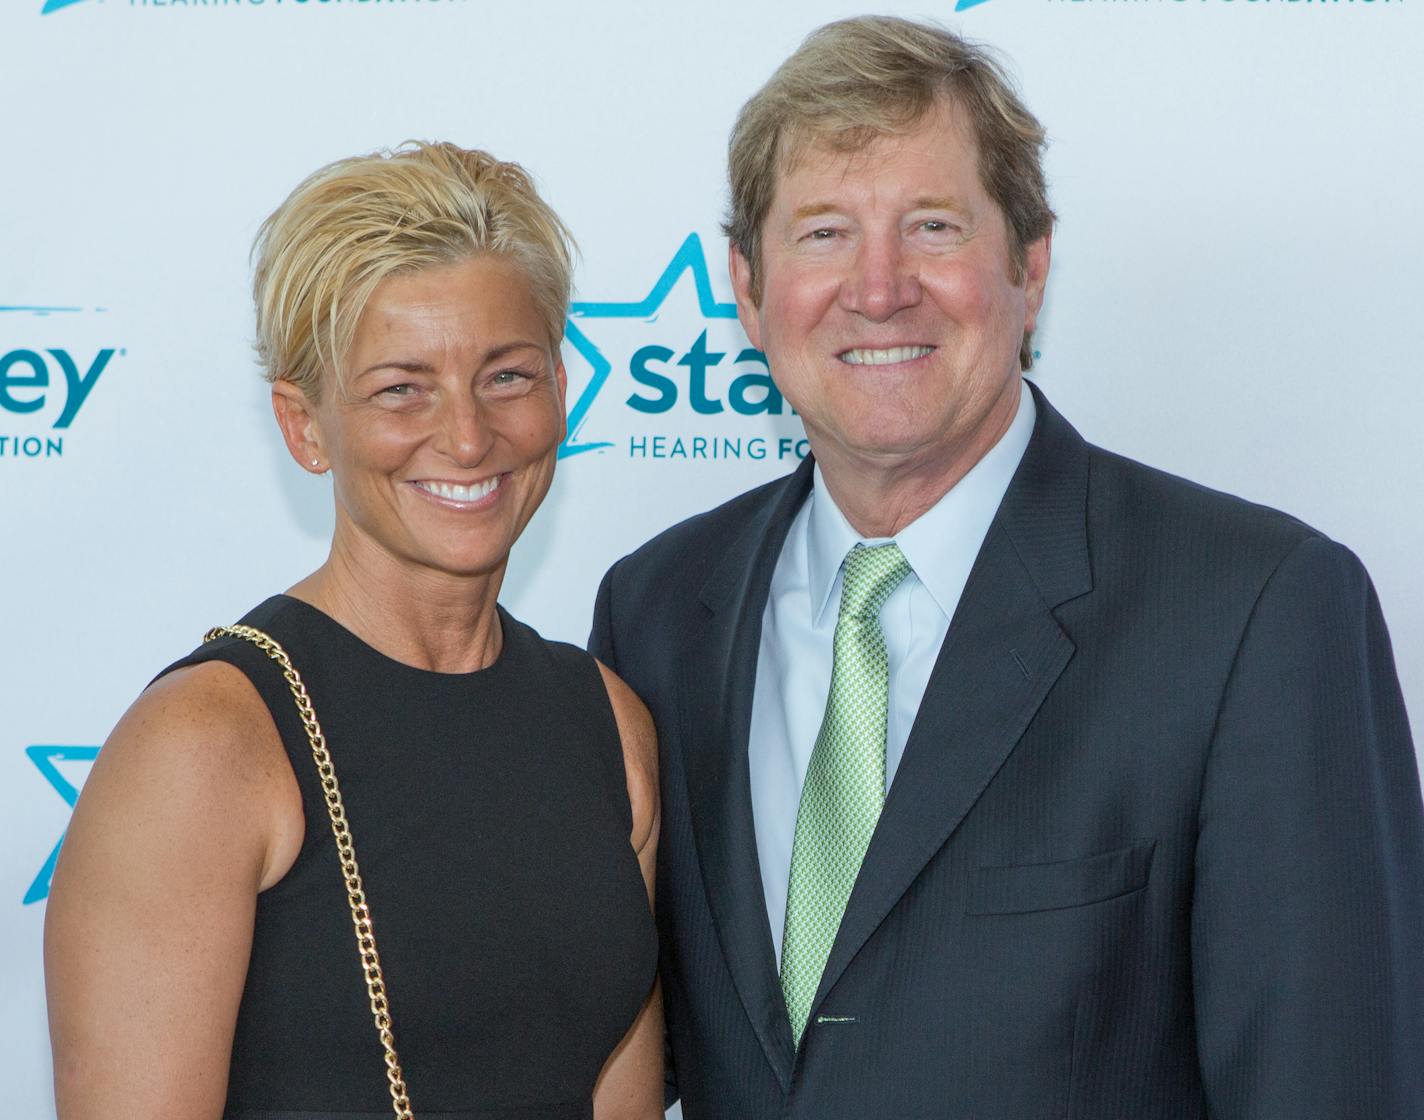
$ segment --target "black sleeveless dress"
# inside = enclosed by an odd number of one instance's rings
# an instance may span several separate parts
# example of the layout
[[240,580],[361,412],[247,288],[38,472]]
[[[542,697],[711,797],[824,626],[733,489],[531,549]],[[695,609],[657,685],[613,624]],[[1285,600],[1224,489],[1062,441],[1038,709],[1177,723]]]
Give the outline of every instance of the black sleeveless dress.
[[[242,619],[282,643],[306,682],[339,778],[384,969],[396,1041],[415,1116],[459,1120],[590,1120],[595,1077],[632,1023],[652,985],[658,949],[646,893],[629,837],[631,822],[619,735],[597,665],[580,649],[551,642],[500,610],[504,642],[498,661],[477,673],[439,675],[387,659],[315,607],[277,595]],[[166,670],[221,659],[246,673],[272,712],[302,793],[307,833],[289,874],[258,898],[251,958],[234,1037],[227,1120],[364,1120],[392,1116],[382,1051],[373,1025],[336,851],[306,736],[280,669],[249,642],[223,637]]]

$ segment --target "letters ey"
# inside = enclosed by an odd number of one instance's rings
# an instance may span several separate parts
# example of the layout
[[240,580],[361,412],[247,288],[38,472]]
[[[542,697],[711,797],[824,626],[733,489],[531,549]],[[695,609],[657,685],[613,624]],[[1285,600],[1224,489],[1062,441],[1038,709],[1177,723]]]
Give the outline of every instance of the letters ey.
[[[15,349],[0,357],[0,409],[19,414],[36,413],[45,406],[48,390],[52,383],[50,364],[40,352],[27,349]],[[56,429],[67,429],[80,410],[94,386],[116,352],[113,348],[100,349],[85,372],[81,373],[79,366],[66,350],[50,349],[46,351],[62,373],[66,390],[64,406],[52,427]]]

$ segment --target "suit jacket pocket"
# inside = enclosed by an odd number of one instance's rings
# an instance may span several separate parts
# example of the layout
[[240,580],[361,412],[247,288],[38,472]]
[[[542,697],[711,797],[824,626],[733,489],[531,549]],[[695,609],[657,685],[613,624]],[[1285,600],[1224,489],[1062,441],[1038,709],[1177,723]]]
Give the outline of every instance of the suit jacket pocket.
[[970,915],[1014,914],[1076,907],[1112,899],[1140,889],[1148,882],[1155,841],[1146,841],[1132,846],[1082,858],[1038,864],[979,867],[971,878],[966,913]]

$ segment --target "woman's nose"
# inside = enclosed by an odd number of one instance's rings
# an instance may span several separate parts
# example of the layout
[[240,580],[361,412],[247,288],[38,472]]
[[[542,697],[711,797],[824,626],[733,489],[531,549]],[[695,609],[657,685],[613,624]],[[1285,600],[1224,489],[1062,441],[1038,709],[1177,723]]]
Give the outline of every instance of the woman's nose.
[[488,452],[493,441],[493,434],[485,411],[473,397],[463,394],[443,402],[440,409],[439,426],[440,451],[458,465],[468,467],[476,466]]

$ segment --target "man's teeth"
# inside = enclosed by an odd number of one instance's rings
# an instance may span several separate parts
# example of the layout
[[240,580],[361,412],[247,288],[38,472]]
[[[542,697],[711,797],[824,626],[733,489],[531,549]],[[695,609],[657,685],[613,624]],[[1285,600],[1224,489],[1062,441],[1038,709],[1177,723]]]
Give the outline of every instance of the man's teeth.
[[416,486],[436,496],[462,502],[474,502],[488,495],[498,487],[501,476],[495,476],[487,480],[469,485],[454,484],[432,481],[417,481]]
[[841,360],[847,364],[858,365],[885,365],[907,361],[926,356],[932,352],[935,347],[927,346],[903,346],[884,349],[854,349],[841,354]]

